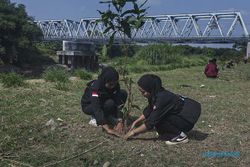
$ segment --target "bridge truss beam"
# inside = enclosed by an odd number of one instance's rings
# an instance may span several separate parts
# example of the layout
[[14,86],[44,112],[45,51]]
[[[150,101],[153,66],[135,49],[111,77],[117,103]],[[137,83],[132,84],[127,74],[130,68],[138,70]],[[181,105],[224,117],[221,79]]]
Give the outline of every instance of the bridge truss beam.
[[[215,43],[220,41],[225,43],[249,39],[249,34],[240,12],[227,12],[223,13],[210,13],[188,14],[164,15],[150,16],[145,19],[145,24],[137,31],[133,30],[134,41],[137,42],[181,42],[190,41],[197,42],[201,41],[205,43]],[[97,41],[107,41],[111,32],[104,34],[105,27],[103,23],[99,21],[99,18],[87,18],[79,21],[65,20],[57,20],[37,21],[36,23],[41,29],[44,36],[44,40],[68,40],[70,39],[74,40]],[[114,37],[116,42],[120,42],[123,38],[123,34],[118,34]]]

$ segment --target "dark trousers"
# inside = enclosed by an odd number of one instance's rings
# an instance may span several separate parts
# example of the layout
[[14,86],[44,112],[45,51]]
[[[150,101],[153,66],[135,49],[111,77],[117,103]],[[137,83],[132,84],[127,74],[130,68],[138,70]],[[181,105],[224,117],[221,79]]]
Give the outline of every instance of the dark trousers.
[[121,90],[115,94],[112,98],[108,99],[101,103],[101,110],[102,108],[103,112],[101,112],[95,109],[95,107],[91,104],[90,104],[86,106],[82,106],[83,112],[88,115],[90,115],[98,120],[103,120],[104,118],[105,122],[103,123],[113,124],[113,125],[117,123],[117,118],[123,118],[123,114],[121,111],[126,101],[127,97],[127,93],[125,90]]
[[199,117],[201,112],[201,108],[199,103],[191,99],[185,99],[184,107],[183,107],[182,111],[178,114],[173,114],[168,115],[155,126],[156,130],[163,139],[170,139],[178,135],[182,132],[187,132],[191,130],[194,126],[194,125],[197,121]]
[[161,121],[155,126],[156,130],[160,136],[161,138],[170,139],[177,136],[178,135],[182,132],[187,132],[191,130],[193,128],[194,124],[192,124],[180,117],[176,115],[169,115],[167,118]]

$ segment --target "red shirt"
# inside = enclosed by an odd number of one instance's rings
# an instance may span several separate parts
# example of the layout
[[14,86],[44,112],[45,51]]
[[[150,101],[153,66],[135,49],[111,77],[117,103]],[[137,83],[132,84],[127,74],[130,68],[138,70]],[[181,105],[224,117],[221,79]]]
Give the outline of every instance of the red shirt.
[[204,74],[208,77],[217,77],[218,73],[218,69],[216,64],[212,63],[208,63],[205,68]]

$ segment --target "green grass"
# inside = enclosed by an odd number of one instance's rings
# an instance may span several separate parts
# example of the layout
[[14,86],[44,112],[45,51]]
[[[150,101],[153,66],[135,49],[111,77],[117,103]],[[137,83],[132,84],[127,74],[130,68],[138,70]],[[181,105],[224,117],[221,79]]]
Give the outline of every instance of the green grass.
[[[202,114],[193,131],[189,134],[190,142],[186,144],[175,146],[166,146],[163,142],[150,140],[147,139],[156,137],[154,132],[150,132],[136,137],[136,139],[125,142],[124,140],[107,135],[100,129],[88,126],[89,117],[83,114],[80,107],[80,99],[87,81],[76,80],[69,83],[67,91],[61,91],[56,89],[53,83],[49,82],[35,83],[30,83],[28,87],[6,88],[0,84],[0,113],[1,117],[0,122],[0,166],[32,166],[44,166],[48,163],[65,160],[53,166],[63,167],[64,166],[102,166],[106,161],[110,162],[112,166],[230,166],[248,166],[250,161],[249,156],[250,97],[249,74],[250,64],[244,65],[237,65],[234,69],[221,70],[219,79],[207,79],[203,74],[203,67],[199,66],[190,68],[178,69],[170,71],[164,71],[153,72],[162,77],[164,87],[174,92],[190,97],[199,101],[202,105]],[[240,158],[203,158],[202,153],[207,151],[240,151],[241,155]],[[146,101],[140,94],[134,84],[135,102],[142,108],[146,105]],[[97,148],[74,158],[67,160],[65,159],[81,153],[95,146],[103,141],[107,141]],[[50,126],[45,125],[51,118],[56,122],[56,129],[52,130]],[[131,74],[135,81],[143,74]],[[140,115],[142,111],[134,111],[133,115]],[[64,120],[59,122],[58,118]],[[202,83],[205,86],[201,88]],[[94,161],[98,162],[94,165]]]
[[4,87],[14,87],[23,86],[24,84],[24,79],[22,75],[12,72],[11,73],[5,74],[0,74],[0,81],[2,82]]

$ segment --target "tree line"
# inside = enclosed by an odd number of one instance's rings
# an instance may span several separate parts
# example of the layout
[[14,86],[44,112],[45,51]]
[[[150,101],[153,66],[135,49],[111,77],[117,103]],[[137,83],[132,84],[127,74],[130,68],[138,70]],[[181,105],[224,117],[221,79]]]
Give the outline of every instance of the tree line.
[[10,0],[1,0],[0,3],[0,57],[1,61],[5,64],[12,64],[17,65],[25,61],[26,61],[28,55],[33,53],[36,49],[33,41],[37,41],[41,39],[42,35],[41,31],[34,23],[34,19],[27,14],[24,5],[22,4],[11,3]]

